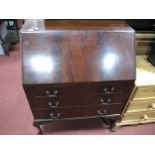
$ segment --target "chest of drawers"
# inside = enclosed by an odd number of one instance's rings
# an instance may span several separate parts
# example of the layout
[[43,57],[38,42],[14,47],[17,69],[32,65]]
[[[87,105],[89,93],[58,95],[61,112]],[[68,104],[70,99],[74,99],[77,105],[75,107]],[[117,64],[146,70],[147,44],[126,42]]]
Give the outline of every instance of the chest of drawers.
[[136,56],[137,62],[137,75],[135,87],[130,98],[128,102],[127,107],[122,115],[122,119],[118,122],[116,123],[116,127],[123,125],[133,125],[142,124],[151,123],[155,122],[155,67],[152,66],[147,60],[147,56],[145,55],[138,55]]
[[125,23],[121,21],[88,20],[27,20],[20,33],[21,45],[22,73],[23,86],[34,117],[33,125],[37,127],[42,124],[56,120],[80,119],[97,118],[103,118],[103,120],[110,120],[112,127],[114,122],[120,118],[120,115],[134,86],[135,74],[135,64],[134,41],[134,31]]

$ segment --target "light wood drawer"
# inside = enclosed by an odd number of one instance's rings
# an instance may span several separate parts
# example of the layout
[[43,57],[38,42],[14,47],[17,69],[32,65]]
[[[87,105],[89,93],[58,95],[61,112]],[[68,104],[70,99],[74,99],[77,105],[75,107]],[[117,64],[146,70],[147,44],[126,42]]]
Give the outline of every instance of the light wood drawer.
[[123,125],[127,125],[142,124],[155,122],[155,111],[151,112],[139,113],[125,114],[124,115],[120,123],[118,124]]
[[141,101],[135,102],[131,101],[128,108],[127,107],[126,113],[138,112],[147,111],[153,111],[154,110],[155,112],[155,100],[151,100],[149,101]]
[[135,94],[134,94],[132,99],[133,101],[146,100],[151,99],[155,99],[155,86],[140,86],[142,87],[137,87]]

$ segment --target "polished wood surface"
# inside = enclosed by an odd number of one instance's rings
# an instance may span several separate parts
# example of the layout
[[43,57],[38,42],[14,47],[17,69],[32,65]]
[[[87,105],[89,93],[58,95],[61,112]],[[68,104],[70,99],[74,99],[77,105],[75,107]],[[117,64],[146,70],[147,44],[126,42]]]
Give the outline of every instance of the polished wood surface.
[[73,29],[80,30],[78,29],[84,30],[82,29],[89,30],[104,30],[112,32],[133,32],[134,30],[130,27],[129,26],[126,22],[118,20],[117,21],[113,20],[76,20],[78,19],[74,20],[56,20],[52,19],[54,20],[27,20],[25,24],[24,24],[22,28],[22,32],[30,32],[34,31],[35,32],[48,30],[48,32],[51,31],[56,30]]
[[[131,28],[129,32],[118,32],[120,31],[112,32],[105,32],[110,28],[123,30],[121,24],[128,28],[123,22],[119,23],[119,22],[115,25],[108,23],[108,24],[104,21],[93,21],[96,25],[94,23],[93,27],[95,31],[83,28],[83,23],[90,24],[82,20],[79,23],[79,27],[81,24],[81,29],[77,30],[69,28],[67,30],[57,29],[52,29],[50,30],[44,29],[41,31],[37,30],[33,31],[26,29],[29,25],[29,22],[26,22],[25,25],[21,31],[21,48],[22,54],[23,80],[23,84],[35,84],[58,83],[67,83],[94,82],[107,81],[130,80],[135,80],[135,61],[134,57],[135,53],[134,48],[134,32]],[[72,26],[72,21],[69,23],[67,19],[66,23]],[[50,21],[51,25],[55,25],[55,21]],[[105,22],[108,27],[103,27]],[[66,22],[60,22],[62,26]],[[34,23],[33,28],[37,27]],[[34,21],[34,22],[38,23],[40,21]],[[73,26],[76,28],[76,25]]]
[[121,21],[89,20],[27,20],[20,33],[21,43],[22,76],[23,86],[34,117],[34,126],[37,126],[43,123],[61,119],[96,118],[102,117],[110,120],[113,127],[114,122],[119,119],[122,111],[134,86],[135,75],[135,71],[134,30],[130,28],[127,24]]
[[[93,106],[79,107],[73,108],[71,107],[65,108],[47,109],[36,109],[33,111],[35,119],[54,119],[51,117],[58,117],[55,119],[63,119],[70,118],[91,117],[89,118],[97,117],[101,117],[105,115],[107,116],[109,115],[113,115],[117,114],[119,115],[122,109],[121,106],[119,106],[118,104],[114,106],[116,107],[114,108],[111,106],[106,105],[102,106],[101,105],[97,106]],[[56,116],[51,115],[51,113],[55,115]],[[60,114],[59,115],[59,116],[56,115]]]
[[122,93],[116,93],[115,95],[109,94],[108,95],[96,94],[91,95],[91,94],[74,95],[70,96],[69,95],[60,97],[53,98],[47,97],[38,97],[34,98],[33,105],[31,105],[35,108],[50,108],[61,107],[80,106],[103,105],[123,104],[126,97],[126,95],[122,96]]
[[51,94],[56,90],[58,91],[57,96],[68,95],[86,94],[94,94],[98,93],[101,94],[118,93],[122,93],[127,90],[125,89],[127,88],[126,85],[132,86],[133,81],[125,81],[121,82],[119,81],[116,81],[112,82],[103,82],[85,83],[72,83],[65,85],[67,84],[59,84],[37,85],[33,86],[33,89],[30,85],[32,91],[30,92],[35,96],[49,96],[46,93],[47,89]]

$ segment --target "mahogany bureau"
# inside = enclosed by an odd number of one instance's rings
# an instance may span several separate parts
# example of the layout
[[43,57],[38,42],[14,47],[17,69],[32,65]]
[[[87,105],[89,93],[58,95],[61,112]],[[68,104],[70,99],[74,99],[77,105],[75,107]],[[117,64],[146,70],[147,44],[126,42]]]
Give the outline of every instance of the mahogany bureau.
[[21,45],[22,77],[23,86],[34,118],[33,125],[41,131],[40,125],[57,120],[81,119],[96,118],[102,118],[105,122],[109,123],[112,130],[116,120],[120,120],[120,115],[134,86],[135,74],[135,61],[134,30],[128,26],[125,22],[121,21],[99,20],[27,20],[22,28],[20,32]]

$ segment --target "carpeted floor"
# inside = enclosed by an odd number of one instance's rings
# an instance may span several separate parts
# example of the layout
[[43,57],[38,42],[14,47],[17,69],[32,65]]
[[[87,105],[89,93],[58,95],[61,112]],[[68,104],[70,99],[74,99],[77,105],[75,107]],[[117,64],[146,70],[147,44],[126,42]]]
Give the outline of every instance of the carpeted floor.
[[[22,88],[21,77],[20,59],[19,44],[13,46],[10,52],[10,56],[0,56],[0,134],[16,134],[37,134],[37,129],[32,126],[33,118],[27,101],[24,92]],[[151,134],[155,134],[155,124],[140,125],[136,126],[127,126],[119,128],[115,132],[111,132],[107,129],[102,120],[98,119],[90,119],[88,120],[61,121],[55,122],[42,126],[44,134],[53,134],[58,135],[62,134],[73,135],[109,135],[136,134],[140,134],[144,135],[146,134],[150,135]]]

